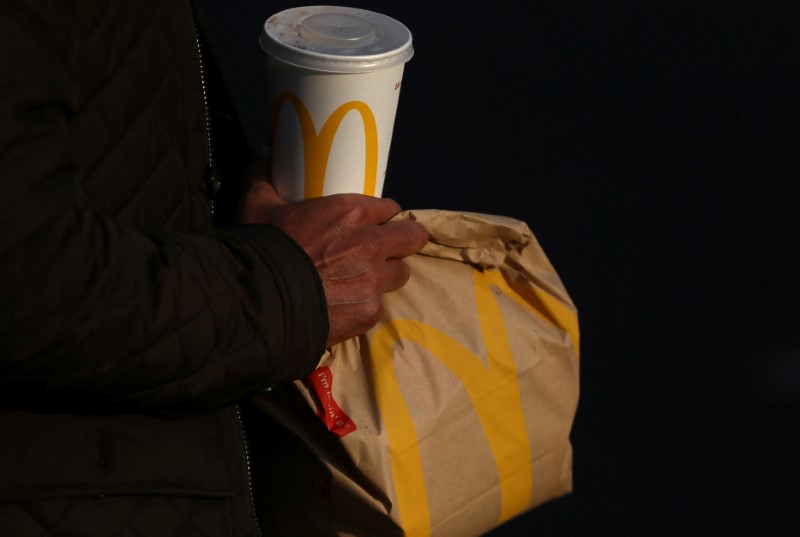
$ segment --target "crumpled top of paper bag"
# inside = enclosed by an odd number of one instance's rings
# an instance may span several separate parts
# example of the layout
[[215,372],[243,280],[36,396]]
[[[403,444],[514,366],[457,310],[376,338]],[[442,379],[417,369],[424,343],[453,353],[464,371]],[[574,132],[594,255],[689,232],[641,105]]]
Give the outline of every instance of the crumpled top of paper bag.
[[[526,222],[502,215],[435,209],[404,210],[393,218],[397,220],[414,220],[424,225],[429,233],[429,241],[417,255],[426,256],[468,264],[479,270],[500,269],[511,286],[528,300],[538,302],[529,291],[533,286],[537,286],[564,303],[571,310],[575,310],[574,304],[554,267]],[[577,334],[577,326],[573,331]]]
[[457,213],[457,219],[452,211],[429,209],[427,210],[408,210],[400,213],[393,219],[419,221],[429,230],[430,240],[420,253],[429,256],[466,262],[483,269],[496,267],[503,264],[510,252],[518,253],[534,239],[525,223],[508,217],[496,216],[489,218],[485,214],[465,212]]

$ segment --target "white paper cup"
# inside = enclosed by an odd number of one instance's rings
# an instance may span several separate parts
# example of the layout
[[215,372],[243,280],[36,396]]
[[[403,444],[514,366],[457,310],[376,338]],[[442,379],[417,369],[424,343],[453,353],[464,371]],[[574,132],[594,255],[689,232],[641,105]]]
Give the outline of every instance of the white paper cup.
[[294,201],[338,193],[355,192],[381,197],[405,62],[413,55],[411,33],[403,24],[385,15],[360,9],[334,6],[310,6],[294,8],[275,14],[266,21],[260,37],[260,45],[268,55],[268,70],[270,109],[269,149],[270,177],[279,194],[286,199]]

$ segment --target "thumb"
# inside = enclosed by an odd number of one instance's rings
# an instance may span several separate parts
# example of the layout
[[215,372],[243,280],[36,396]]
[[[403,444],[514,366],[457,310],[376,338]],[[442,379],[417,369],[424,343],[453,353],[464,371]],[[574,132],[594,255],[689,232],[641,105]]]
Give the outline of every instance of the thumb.
[[240,202],[237,214],[237,222],[242,224],[251,223],[262,223],[266,224],[271,223],[278,214],[279,209],[291,204],[289,202],[280,197],[273,185],[263,177],[251,177],[246,191]]
[[258,204],[260,210],[270,210],[290,204],[290,202],[280,197],[272,183],[264,178],[254,178],[251,182],[249,190],[249,195],[254,197]]
[[267,145],[262,145],[259,150],[258,155],[252,163],[247,172],[248,182],[248,193],[252,192],[254,196],[264,204],[261,208],[266,210],[270,210],[290,204],[290,202],[281,198],[274,186],[269,178],[269,149]]

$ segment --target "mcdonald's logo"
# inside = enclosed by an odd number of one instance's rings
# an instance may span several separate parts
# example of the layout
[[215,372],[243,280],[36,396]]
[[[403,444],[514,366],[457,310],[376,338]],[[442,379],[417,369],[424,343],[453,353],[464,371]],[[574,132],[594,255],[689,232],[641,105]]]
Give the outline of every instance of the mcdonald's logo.
[[487,351],[487,365],[460,343],[434,327],[412,319],[394,319],[379,328],[370,342],[370,355],[377,401],[387,432],[392,472],[401,524],[406,534],[412,536],[431,535],[431,523],[418,438],[409,408],[401,392],[392,359],[393,347],[402,340],[410,341],[426,349],[446,366],[463,384],[472,403],[487,439],[496,465],[501,499],[499,524],[524,511],[530,505],[533,491],[530,442],[525,420],[517,376],[517,371],[504,321],[493,290],[497,289],[545,320],[558,326],[570,335],[577,352],[578,342],[578,327],[576,315],[554,297],[539,289],[531,292],[536,295],[536,308],[512,288],[498,271],[473,271],[473,277],[480,328]]
[[281,110],[286,103],[292,104],[298,116],[303,144],[305,173],[304,180],[304,199],[322,196],[328,160],[337,130],[345,116],[353,110],[360,114],[364,128],[366,153],[364,173],[364,194],[375,196],[378,170],[378,135],[375,117],[369,106],[361,101],[349,101],[338,107],[328,118],[318,132],[308,109],[299,97],[290,92],[281,92],[272,103],[269,143],[271,155],[275,155],[274,150],[278,118]]

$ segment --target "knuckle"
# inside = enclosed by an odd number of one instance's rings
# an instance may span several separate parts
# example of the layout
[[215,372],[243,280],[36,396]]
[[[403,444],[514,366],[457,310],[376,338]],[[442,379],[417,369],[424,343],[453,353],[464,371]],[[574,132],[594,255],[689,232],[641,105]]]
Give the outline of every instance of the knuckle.
[[398,202],[391,198],[382,198],[388,209],[389,210],[393,211],[395,213],[399,213],[402,209]]
[[368,212],[366,207],[364,203],[359,203],[354,199],[347,209],[347,218],[348,222],[352,224],[356,223],[360,223],[366,220]]
[[378,237],[370,233],[363,236],[360,246],[362,255],[364,259],[372,259],[376,253],[380,251],[380,246]]
[[370,299],[379,296],[381,292],[381,279],[376,271],[371,270],[365,272],[361,277],[364,288]]
[[426,245],[430,237],[427,229],[421,224],[417,222],[408,222],[413,224],[412,231],[415,240],[415,244],[419,245],[420,249]]
[[379,322],[383,316],[383,306],[380,299],[376,298],[364,304],[364,314],[363,319],[367,325],[367,329],[370,328]]
[[397,284],[396,288],[399,288],[403,286],[409,281],[411,274],[411,270],[408,264],[400,260],[398,267]]

